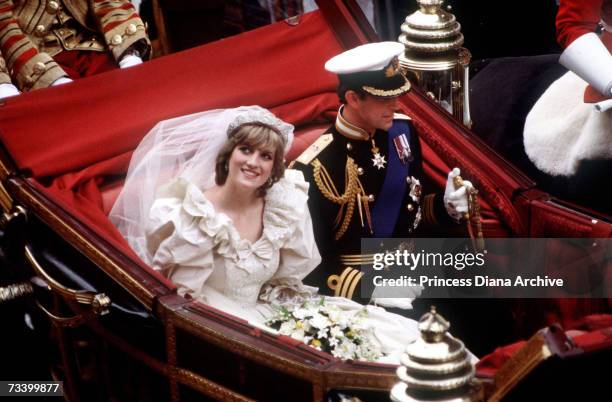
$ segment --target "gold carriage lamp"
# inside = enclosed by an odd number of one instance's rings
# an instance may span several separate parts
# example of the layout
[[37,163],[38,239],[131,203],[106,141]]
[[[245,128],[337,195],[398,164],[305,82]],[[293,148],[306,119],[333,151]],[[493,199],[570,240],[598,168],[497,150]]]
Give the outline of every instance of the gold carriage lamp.
[[469,107],[469,64],[472,56],[467,49],[463,48],[464,38],[461,32],[461,27],[454,15],[442,9],[444,0],[417,0],[419,10],[407,16],[401,28],[402,33],[397,40],[405,46],[405,53],[399,57],[401,67],[409,80],[417,86],[465,125],[471,127],[471,121]]

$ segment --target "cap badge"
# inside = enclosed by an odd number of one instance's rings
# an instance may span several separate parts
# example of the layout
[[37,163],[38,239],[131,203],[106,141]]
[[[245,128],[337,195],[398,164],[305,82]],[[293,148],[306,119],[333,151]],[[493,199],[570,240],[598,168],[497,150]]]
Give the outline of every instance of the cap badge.
[[398,74],[400,65],[399,64],[399,60],[397,56],[390,61],[390,62],[387,66],[384,71],[385,77],[389,78],[394,76]]

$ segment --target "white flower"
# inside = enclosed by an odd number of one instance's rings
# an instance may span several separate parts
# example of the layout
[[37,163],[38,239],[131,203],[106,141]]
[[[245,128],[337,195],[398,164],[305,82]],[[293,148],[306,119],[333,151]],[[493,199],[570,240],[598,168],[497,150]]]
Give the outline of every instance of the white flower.
[[336,309],[330,309],[328,313],[328,317],[331,322],[334,323],[338,322],[342,318],[341,316],[341,312],[339,309],[335,308]]
[[[356,345],[353,343],[345,339],[331,352],[335,356],[345,360],[354,358],[355,353],[356,349]],[[336,353],[333,352],[336,351]]]
[[315,306],[310,306],[309,304],[305,310],[306,317],[312,317],[318,314],[319,314],[319,307]]
[[351,324],[351,318],[348,314],[344,313],[345,314],[341,314],[336,321],[336,323],[339,327],[343,329],[349,327]]
[[340,338],[344,336],[344,332],[337,326],[333,326],[330,330],[330,335],[334,338]]
[[301,325],[304,330],[304,331],[308,332],[312,331],[312,326],[309,320],[307,319],[303,321],[300,322],[302,323]]
[[290,335],[295,329],[296,325],[296,321],[294,320],[288,320],[290,321],[283,322],[280,327],[279,332],[284,335]]
[[321,328],[317,333],[317,338],[321,339],[326,338],[328,330],[327,328]]
[[358,359],[372,361],[377,359],[383,355],[381,348],[381,345],[377,342],[373,342],[367,339],[364,339],[362,344],[357,347],[356,354]]
[[301,308],[296,308],[292,313],[292,315],[296,318],[300,320],[303,320],[307,315],[308,310]]
[[327,327],[331,324],[328,318],[322,315],[323,314],[316,313],[310,320],[311,325],[316,328],[318,329],[322,329]]

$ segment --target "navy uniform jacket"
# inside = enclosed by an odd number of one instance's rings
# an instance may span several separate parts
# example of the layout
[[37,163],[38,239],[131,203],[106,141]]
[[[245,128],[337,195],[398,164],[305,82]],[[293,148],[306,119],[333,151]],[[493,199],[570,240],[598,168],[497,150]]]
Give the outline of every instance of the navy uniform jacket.
[[[373,165],[372,141],[367,139],[352,139],[343,134],[346,122],[339,112],[336,124],[328,129],[320,138],[292,163],[292,168],[301,170],[309,184],[309,207],[312,218],[316,242],[322,257],[322,264],[305,278],[305,283],[319,287],[321,293],[334,294],[327,283],[330,275],[341,275],[348,265],[341,262],[340,255],[356,255],[361,253],[361,238],[379,237],[376,233],[371,233],[362,203],[362,215],[358,212],[359,202],[354,203],[352,216],[347,221],[348,202],[344,205],[329,199],[324,193],[329,193],[329,178],[335,188],[337,195],[343,196],[349,190],[345,189],[350,170],[357,170],[357,178],[371,210],[377,202],[387,171],[388,163],[382,170]],[[439,194],[420,195],[417,203],[410,195],[411,187],[407,180],[401,180],[403,187],[396,189],[404,194],[397,220],[391,237],[412,237],[421,223],[434,224],[437,216],[449,220]],[[411,133],[409,142],[412,155],[408,176],[423,182],[423,171],[420,145],[414,129],[410,128]],[[392,143],[389,150],[388,132],[378,129],[373,138],[380,154],[388,161],[390,152],[397,152]],[[360,299],[358,284],[347,284],[342,291],[335,291],[336,295]],[[395,125],[402,121],[411,125],[407,116],[396,115]],[[344,279],[351,280],[355,279],[356,272],[353,277]],[[369,298],[367,294],[361,297]]]

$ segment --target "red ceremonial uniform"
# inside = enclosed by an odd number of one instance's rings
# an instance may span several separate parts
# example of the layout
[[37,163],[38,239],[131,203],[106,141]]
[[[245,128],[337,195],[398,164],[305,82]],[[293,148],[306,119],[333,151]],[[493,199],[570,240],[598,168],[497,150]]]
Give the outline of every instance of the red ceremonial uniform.
[[149,55],[150,43],[146,35],[144,24],[128,0],[0,0],[0,84],[11,82],[22,91],[27,91],[48,86],[61,77],[79,78],[116,67],[116,63],[129,51],[136,50],[144,59]]
[[[561,0],[556,20],[557,35],[557,39],[560,45],[565,48],[570,45],[573,41],[585,34],[595,32],[600,22],[604,22],[604,29],[601,35],[601,39],[608,50],[612,52],[612,0]],[[606,99],[602,95],[589,85],[585,93],[585,102],[596,102]]]
[[602,21],[609,25],[612,25],[612,1],[608,0],[561,0],[559,6],[558,12],[556,20],[557,36],[558,41],[564,48],[570,45],[577,38],[587,33],[595,32],[598,24]]

